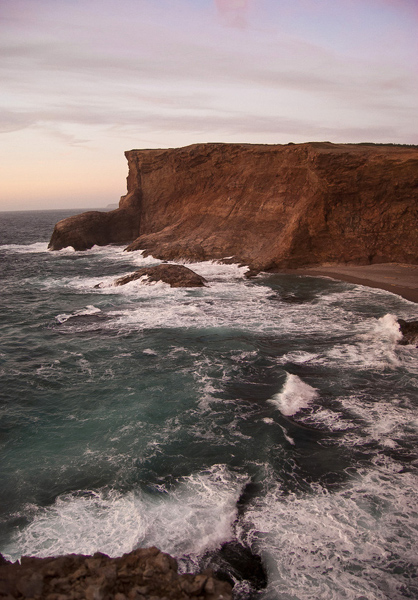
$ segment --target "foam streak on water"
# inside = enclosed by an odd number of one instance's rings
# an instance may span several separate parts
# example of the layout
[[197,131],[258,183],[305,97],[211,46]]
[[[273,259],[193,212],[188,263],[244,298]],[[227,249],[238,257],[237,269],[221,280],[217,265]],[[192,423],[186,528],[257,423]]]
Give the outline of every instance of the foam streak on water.
[[[181,570],[197,571],[227,542],[239,542],[261,557],[268,574],[268,586],[258,597],[275,600],[347,599],[394,600],[418,597],[417,576],[418,502],[417,498],[418,388],[417,349],[401,345],[397,318],[417,319],[417,306],[390,293],[322,278],[270,274],[247,280],[245,267],[208,261],[187,265],[208,280],[207,288],[182,289],[140,280],[116,288],[115,278],[161,261],[112,246],[77,253],[71,249],[47,252],[47,240],[54,224],[66,214],[10,214],[0,221],[3,301],[0,316],[0,450],[0,551],[14,560],[25,554],[44,556],[71,552],[94,553],[97,549],[114,557],[140,546],[155,545],[179,558]],[[240,581],[238,596],[245,598],[252,586]]]

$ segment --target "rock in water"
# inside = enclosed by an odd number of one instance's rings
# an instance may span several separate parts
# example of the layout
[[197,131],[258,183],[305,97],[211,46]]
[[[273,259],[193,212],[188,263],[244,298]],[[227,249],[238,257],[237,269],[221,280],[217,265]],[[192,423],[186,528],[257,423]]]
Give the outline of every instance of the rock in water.
[[116,286],[124,285],[132,281],[140,279],[142,277],[146,276],[148,281],[155,282],[162,281],[169,284],[172,287],[203,287],[206,283],[206,279],[196,273],[187,267],[181,265],[165,264],[166,263],[151,267],[145,267],[140,269],[133,273],[120,278],[114,282]]
[[126,244],[135,239],[139,233],[139,214],[140,204],[137,195],[133,193],[122,198],[118,209],[109,212],[91,211],[69,217],[58,222],[55,226],[48,248],[52,250],[60,250],[71,245],[77,251],[89,249],[96,245],[103,246],[109,244]]
[[101,217],[90,213],[58,223],[50,244],[51,250],[71,245],[79,249],[96,244],[131,242],[129,250],[143,250],[162,260],[218,260],[229,257],[258,271],[330,263],[369,264],[387,262],[418,263],[418,226],[416,213],[418,182],[418,147],[368,144],[337,144],[315,142],[289,145],[227,144],[199,144],[176,149],[134,150],[126,152],[129,167],[127,196],[121,199],[120,208]]
[[202,600],[231,600],[232,594],[230,584],[215,579],[209,571],[199,575],[177,574],[177,561],[167,554],[162,553],[157,548],[137,549],[118,558],[111,558],[101,553],[97,553],[92,556],[71,555],[54,558],[40,558],[22,557],[21,563],[9,563],[0,556],[0,596],[10,600],[26,598],[44,599],[75,600],[95,599],[99,600],[142,600],[149,598],[172,600],[187,600],[198,597]]
[[202,566],[206,568],[210,568],[218,579],[229,582],[233,586],[235,582],[246,583],[246,590],[253,594],[267,586],[267,575],[262,563],[260,556],[252,553],[250,549],[245,547],[237,541],[223,543],[220,549],[207,556],[202,562]]
[[399,342],[402,345],[409,345],[409,344],[418,346],[418,321],[406,321],[402,319],[398,319],[399,326],[403,337]]

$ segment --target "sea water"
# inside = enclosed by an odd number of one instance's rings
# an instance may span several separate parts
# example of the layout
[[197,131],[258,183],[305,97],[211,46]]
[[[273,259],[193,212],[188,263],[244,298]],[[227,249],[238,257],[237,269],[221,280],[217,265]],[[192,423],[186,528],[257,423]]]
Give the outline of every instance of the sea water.
[[396,318],[417,319],[417,305],[387,292],[323,278],[265,274],[247,280],[245,267],[208,261],[187,265],[208,280],[206,288],[184,289],[138,281],[117,288],[112,284],[118,276],[161,262],[140,252],[125,253],[122,246],[95,247],[85,252],[46,250],[55,221],[79,211],[0,213],[1,297],[0,403],[1,419],[0,551],[11,561],[23,555],[46,556],[100,551],[115,557],[138,547],[154,545],[178,558],[181,571],[198,571],[226,542],[235,542],[260,557],[267,576],[267,586],[257,591],[242,577],[236,581],[235,596],[282,600],[339,599],[395,600],[418,597],[417,403],[418,365],[416,347],[397,345],[400,335]]

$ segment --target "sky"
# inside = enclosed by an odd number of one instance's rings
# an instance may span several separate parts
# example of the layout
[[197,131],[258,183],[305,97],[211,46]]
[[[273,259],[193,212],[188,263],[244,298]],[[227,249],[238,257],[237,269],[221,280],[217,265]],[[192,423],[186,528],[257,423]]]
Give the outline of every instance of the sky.
[[349,143],[366,142],[418,144],[418,0],[0,0],[0,210],[13,210],[102,207],[117,202],[126,191],[127,164],[123,152],[133,148],[166,148],[204,142],[278,143],[320,141]]

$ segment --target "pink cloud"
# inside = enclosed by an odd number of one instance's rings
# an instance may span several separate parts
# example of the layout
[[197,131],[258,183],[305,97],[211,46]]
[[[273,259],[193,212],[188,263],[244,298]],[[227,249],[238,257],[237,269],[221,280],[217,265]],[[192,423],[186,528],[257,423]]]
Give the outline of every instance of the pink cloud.
[[[375,9],[379,9],[379,7],[386,6],[390,7],[396,11],[400,12],[406,10],[418,18],[418,5],[417,0],[344,0],[340,3],[347,8],[353,7],[354,8],[358,7],[362,9],[368,6]],[[327,4],[334,5],[334,1],[330,0],[300,0],[301,3],[312,8],[316,8],[320,9],[325,7]]]
[[230,26],[242,28],[247,25],[247,18],[250,0],[215,0],[215,4],[218,11],[225,23]]

